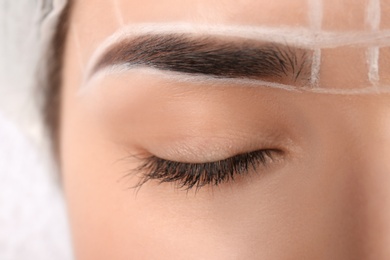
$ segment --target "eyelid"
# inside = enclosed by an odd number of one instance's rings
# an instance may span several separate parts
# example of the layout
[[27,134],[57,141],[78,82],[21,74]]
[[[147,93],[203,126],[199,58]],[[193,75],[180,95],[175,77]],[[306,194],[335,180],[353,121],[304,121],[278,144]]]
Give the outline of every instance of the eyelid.
[[263,172],[268,165],[277,160],[275,159],[284,153],[279,150],[268,149],[270,150],[259,150],[252,152],[241,154],[222,160],[214,162],[198,163],[186,163],[167,160],[152,156],[141,159],[140,164],[134,171],[141,174],[141,178],[139,182],[134,188],[139,188],[149,181],[156,181],[159,183],[174,183],[176,188],[188,190],[194,188],[198,190],[206,185],[217,186],[224,183],[234,182],[237,177],[246,175],[252,172]]

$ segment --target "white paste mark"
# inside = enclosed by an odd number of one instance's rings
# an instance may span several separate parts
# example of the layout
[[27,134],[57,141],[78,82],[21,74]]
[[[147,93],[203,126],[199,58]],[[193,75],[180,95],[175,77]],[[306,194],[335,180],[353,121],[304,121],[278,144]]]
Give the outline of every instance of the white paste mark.
[[121,10],[119,1],[121,0],[112,0],[113,2],[114,12],[118,22],[120,26],[125,26],[125,22],[123,14]]
[[[309,19],[311,27],[314,33],[314,35],[316,35],[320,32],[322,28],[323,18],[323,4],[322,0],[308,0],[309,12]],[[313,53],[311,73],[311,82],[312,86],[316,88],[319,87],[320,74],[321,66],[321,61],[322,53],[321,48],[316,48]]]
[[366,22],[370,29],[375,30],[379,30],[381,19],[381,1],[379,0],[368,0],[369,2],[367,7],[366,16]]
[[[168,82],[188,84],[196,84],[200,87],[205,86],[211,87],[258,88],[269,88],[277,90],[281,90],[298,93],[313,93],[335,95],[363,95],[370,94],[374,95],[379,94],[390,94],[390,86],[378,88],[367,87],[363,88],[351,89],[321,88],[313,88],[309,85],[305,86],[298,86],[286,84],[282,84],[273,82],[255,79],[222,78],[217,78],[212,76],[204,75],[185,74],[172,71],[161,71],[156,69],[145,67],[122,65],[115,65],[117,66],[108,67],[96,73],[86,85],[79,89],[77,95],[81,97],[85,95],[94,88],[99,81],[104,79],[109,76],[119,77],[123,74],[133,73],[138,75],[142,73],[147,77],[158,77]],[[181,87],[185,88],[185,84]]]
[[[366,24],[372,32],[378,32],[379,30],[381,18],[381,4],[380,0],[369,0],[366,12]],[[369,68],[368,77],[373,86],[376,86],[380,79],[379,76],[379,62],[380,50],[378,46],[368,47],[367,54],[367,61]]]
[[379,47],[372,47],[374,48],[369,48],[367,52],[367,56],[369,67],[369,74],[368,72],[369,81],[374,85],[372,86],[376,86],[380,79],[379,74],[379,61],[380,51]]
[[320,75],[321,65],[322,53],[321,49],[315,49],[313,53],[312,61],[311,76],[310,80],[313,87],[318,88],[319,86]]
[[77,25],[76,25],[73,23],[72,23],[70,28],[74,43],[75,47],[75,49],[78,61],[79,68],[81,72],[84,72],[86,70],[86,66],[82,53],[83,53],[82,50],[80,41],[80,37],[77,29]]
[[309,19],[312,30],[313,29],[317,31],[319,31],[322,29],[323,17],[323,4],[322,0],[308,0],[309,12]]

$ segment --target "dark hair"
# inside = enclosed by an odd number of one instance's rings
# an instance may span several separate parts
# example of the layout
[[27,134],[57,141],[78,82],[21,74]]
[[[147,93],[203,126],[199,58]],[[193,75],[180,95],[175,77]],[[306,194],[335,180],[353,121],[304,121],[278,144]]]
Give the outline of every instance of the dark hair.
[[43,88],[43,99],[42,110],[43,119],[50,137],[54,153],[58,156],[59,152],[59,148],[60,120],[61,95],[62,77],[62,70],[64,59],[65,46],[69,24],[69,19],[71,7],[71,3],[69,1],[60,16],[57,25],[57,27],[52,40],[51,45],[48,50],[48,59],[46,64],[47,72],[42,88]]

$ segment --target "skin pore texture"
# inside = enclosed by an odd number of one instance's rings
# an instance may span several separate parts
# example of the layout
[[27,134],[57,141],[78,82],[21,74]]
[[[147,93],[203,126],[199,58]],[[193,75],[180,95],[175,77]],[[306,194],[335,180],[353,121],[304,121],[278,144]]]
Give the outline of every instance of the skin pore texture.
[[[75,0],[72,7],[62,74],[60,129],[60,162],[72,229],[76,258],[81,260],[172,259],[367,259],[390,259],[390,108],[390,62],[388,38],[390,1],[360,0],[298,1],[228,0],[166,0],[162,1],[102,0]],[[200,174],[199,181],[191,190],[180,177],[173,182],[159,183],[179,172],[184,176]],[[236,174],[217,183],[205,183],[207,174],[230,172],[234,165]],[[156,170],[156,162],[162,162],[160,168],[170,164],[171,170]],[[239,167],[234,162],[237,155],[242,155]],[[151,169],[156,174],[145,178]],[[268,150],[265,155],[258,152]]]

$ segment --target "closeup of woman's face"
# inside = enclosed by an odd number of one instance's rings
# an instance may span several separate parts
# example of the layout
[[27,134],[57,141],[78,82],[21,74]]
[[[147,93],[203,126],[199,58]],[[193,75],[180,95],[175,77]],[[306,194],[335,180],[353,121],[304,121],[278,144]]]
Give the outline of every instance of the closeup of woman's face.
[[275,1],[255,0],[167,0],[163,1],[145,0],[75,0],[72,7],[63,70],[60,146],[61,168],[72,228],[76,259],[324,259],[390,259],[390,95],[390,2],[386,0]]

